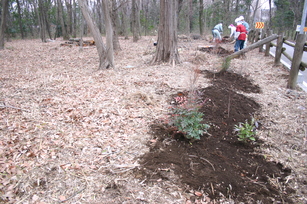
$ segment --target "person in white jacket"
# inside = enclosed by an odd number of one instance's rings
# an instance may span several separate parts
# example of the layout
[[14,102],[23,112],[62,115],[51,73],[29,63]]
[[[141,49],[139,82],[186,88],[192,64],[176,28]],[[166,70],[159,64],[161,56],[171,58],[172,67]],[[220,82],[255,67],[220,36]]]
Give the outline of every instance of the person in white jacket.
[[231,33],[229,37],[231,38],[235,38],[234,37],[236,30],[236,26],[235,26],[232,24],[231,24],[227,27],[230,29]]

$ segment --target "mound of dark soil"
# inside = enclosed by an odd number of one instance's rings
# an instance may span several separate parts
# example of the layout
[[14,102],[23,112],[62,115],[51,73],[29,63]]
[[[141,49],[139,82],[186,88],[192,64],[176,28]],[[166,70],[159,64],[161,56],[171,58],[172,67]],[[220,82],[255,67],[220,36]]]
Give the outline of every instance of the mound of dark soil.
[[233,131],[235,125],[250,119],[255,113],[260,111],[260,106],[250,98],[236,92],[236,90],[248,92],[260,93],[260,87],[255,85],[246,78],[236,74],[227,72],[220,74],[216,74],[205,72],[205,76],[212,79],[212,86],[198,90],[201,95],[202,99],[207,101],[201,109],[205,116],[204,120],[211,126],[207,134],[202,136],[201,140],[192,142],[181,140],[176,140],[171,138],[172,130],[165,125],[161,124],[156,124],[152,125],[152,131],[154,139],[150,145],[150,152],[143,156],[141,160],[142,165],[137,173],[142,175],[145,180],[150,183],[154,183],[164,180],[169,180],[177,184],[181,184],[187,190],[191,189],[203,192],[212,199],[223,197],[231,198],[237,201],[248,203],[254,203],[261,200],[264,203],[280,202],[293,203],[287,196],[293,191],[285,185],[285,177],[291,173],[291,169],[286,169],[280,164],[267,161],[264,157],[256,153],[255,149],[262,142],[258,140],[256,143],[243,143],[238,141],[237,137]]

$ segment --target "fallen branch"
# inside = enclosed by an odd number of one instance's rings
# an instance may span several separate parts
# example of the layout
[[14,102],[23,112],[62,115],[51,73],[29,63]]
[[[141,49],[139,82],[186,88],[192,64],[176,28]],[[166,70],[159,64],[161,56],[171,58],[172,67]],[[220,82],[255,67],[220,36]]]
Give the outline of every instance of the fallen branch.
[[215,171],[214,165],[209,161],[206,159],[202,157],[199,157],[195,155],[189,155],[190,157],[199,158],[205,161],[210,164],[213,170]]
[[69,200],[74,197],[78,194],[80,193],[86,189],[86,186],[80,190],[76,192],[68,198],[59,202],[59,203],[63,203]]
[[8,105],[0,105],[0,108],[10,108],[20,110],[27,112],[29,112],[29,111],[24,109],[12,106]]

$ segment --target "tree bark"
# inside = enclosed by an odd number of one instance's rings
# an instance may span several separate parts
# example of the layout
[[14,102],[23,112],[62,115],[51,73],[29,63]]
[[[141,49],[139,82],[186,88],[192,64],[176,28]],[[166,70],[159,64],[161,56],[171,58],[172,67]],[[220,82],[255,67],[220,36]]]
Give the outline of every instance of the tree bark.
[[113,31],[113,49],[116,50],[121,50],[121,49],[118,36],[118,32],[117,25],[119,24],[119,20],[118,13],[117,14],[118,8],[116,2],[116,0],[112,0],[111,3],[112,5],[110,9],[111,9],[111,11],[109,15],[111,18],[111,27]]
[[72,9],[72,5],[71,0],[65,0],[65,2],[67,10],[67,31],[68,35],[72,35],[72,30],[73,30],[72,26],[73,16]]
[[204,29],[203,20],[203,11],[204,9],[203,0],[200,0],[199,3],[200,4],[199,11],[199,26],[200,34],[202,37],[203,33],[203,27]]
[[3,50],[4,48],[5,31],[6,29],[6,20],[8,12],[8,0],[2,0],[2,11],[1,15],[0,32],[0,50]]
[[57,0],[58,4],[58,9],[59,15],[62,31],[63,38],[64,40],[68,40],[69,39],[69,35],[68,35],[64,19],[63,11],[63,7],[62,2],[61,0]]
[[100,61],[99,65],[99,69],[106,69],[113,65],[113,62],[108,59],[106,53],[106,49],[102,39],[101,35],[97,26],[94,22],[89,13],[88,7],[87,6],[84,1],[85,0],[78,0],[82,13],[89,27],[94,38],[95,42],[99,57],[99,61]]
[[222,69],[221,68],[220,73],[225,71],[229,68],[231,59],[232,59],[241,55],[256,48],[260,46],[262,46],[267,43],[278,38],[278,35],[274,34],[275,35],[270,36],[251,45],[241,50],[230,55],[226,57],[225,58],[223,62]]
[[139,1],[137,0],[132,0],[132,28],[133,38],[133,42],[137,42],[140,38],[140,18]]
[[20,4],[19,0],[16,0],[18,12],[18,21],[21,37],[23,40],[25,36],[24,33],[22,23],[22,18],[21,14],[22,16],[21,11]]
[[160,3],[160,18],[158,34],[158,42],[156,54],[152,62],[153,63],[159,63],[168,62],[173,64],[177,64],[181,62],[180,61],[177,44],[177,0],[161,0]]
[[38,17],[40,25],[40,35],[42,42],[46,42],[46,22],[44,14],[44,11],[43,4],[42,0],[39,0],[38,3]]
[[113,44],[113,29],[110,14],[110,8],[111,8],[109,4],[109,0],[102,0],[102,6],[104,15],[106,31],[106,55],[108,60],[110,64],[110,66],[114,67],[114,57],[113,53],[114,49]]

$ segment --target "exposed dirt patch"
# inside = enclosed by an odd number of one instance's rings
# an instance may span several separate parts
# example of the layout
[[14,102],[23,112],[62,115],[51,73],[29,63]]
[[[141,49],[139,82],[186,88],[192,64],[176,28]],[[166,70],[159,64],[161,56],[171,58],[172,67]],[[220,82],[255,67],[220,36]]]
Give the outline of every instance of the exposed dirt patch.
[[[198,46],[215,46],[207,40],[193,40],[179,43],[179,52],[182,63],[174,66],[167,64],[149,65],[155,51],[153,44],[158,36],[147,36],[140,39],[137,43],[121,38],[120,43],[122,50],[115,53],[115,69],[97,70],[99,63],[96,46],[84,47],[81,52],[79,47],[59,46],[66,41],[59,39],[45,44],[37,39],[6,41],[5,49],[0,51],[0,203],[27,203],[31,204],[56,203],[77,203],[106,204],[123,203],[127,204],[156,203],[186,204],[197,203],[238,203],[242,201],[253,203],[258,199],[259,203],[277,203],[281,201],[299,203],[307,203],[307,156],[307,112],[307,94],[300,90],[287,90],[286,86],[289,73],[282,66],[274,67],[274,59],[254,50],[246,53],[246,58],[232,59],[229,71],[223,75],[213,74],[221,68],[221,57],[215,53],[197,51]],[[168,127],[156,123],[168,115],[170,102],[173,96],[180,92],[187,94],[190,86],[192,71],[196,68],[201,70],[202,75],[195,84],[195,89],[202,93],[202,98],[210,98],[202,109],[205,115],[205,120],[212,124],[208,135],[203,136],[201,141],[190,144],[184,141],[176,141],[168,136]],[[250,118],[253,114],[262,126],[257,131],[257,143],[252,145],[243,145],[237,141],[233,133],[233,125]],[[152,165],[156,160],[157,166],[144,172],[144,164],[139,160],[149,152],[174,163],[164,168],[163,163],[153,158]],[[168,155],[167,150],[180,147],[185,153],[174,155]],[[226,50],[233,51],[233,44],[219,44]],[[222,153],[232,149],[233,156]],[[176,169],[187,164],[181,173]],[[224,173],[222,177],[214,175],[218,172]],[[209,175],[206,182],[200,180]],[[157,147],[162,147],[163,155]]]
[[285,184],[285,177],[291,173],[290,169],[284,168],[282,164],[268,161],[261,155],[257,154],[259,140],[255,143],[243,143],[238,141],[236,136],[233,131],[234,125],[251,119],[260,108],[259,104],[244,95],[236,93],[232,88],[233,87],[242,91],[259,93],[260,89],[258,85],[253,85],[249,80],[239,75],[232,73],[226,72],[222,74],[215,74],[213,79],[211,74],[206,74],[214,81],[213,85],[199,90],[202,95],[202,100],[210,100],[199,110],[205,114],[204,120],[210,123],[211,127],[208,131],[209,134],[203,136],[200,141],[191,142],[183,140],[176,140],[171,137],[171,129],[167,125],[157,124],[152,126],[153,136],[156,140],[149,144],[150,148],[150,152],[144,155],[141,162],[143,166],[136,174],[143,174],[143,178],[148,182],[153,183],[163,180],[170,180],[179,184],[183,184],[186,189],[192,188],[196,191],[200,191],[212,199],[223,197],[231,198],[238,202],[247,202],[254,203],[261,200],[263,203],[282,202],[293,203],[287,196],[294,191]]

